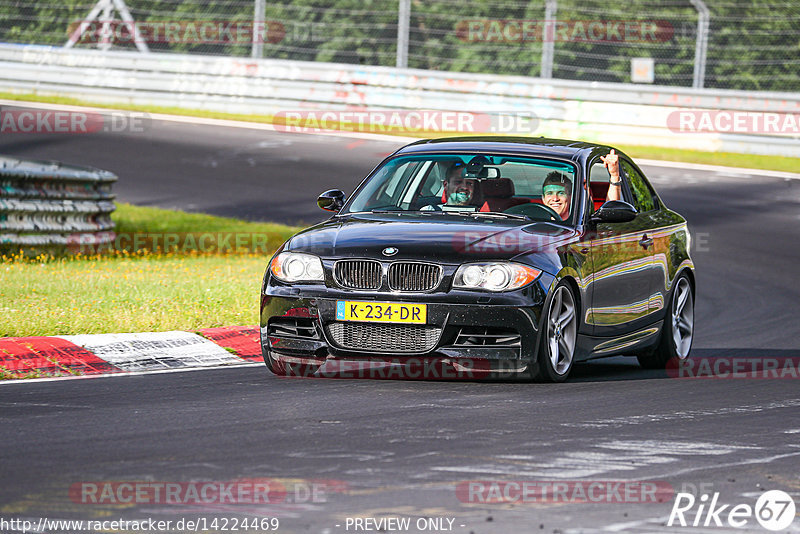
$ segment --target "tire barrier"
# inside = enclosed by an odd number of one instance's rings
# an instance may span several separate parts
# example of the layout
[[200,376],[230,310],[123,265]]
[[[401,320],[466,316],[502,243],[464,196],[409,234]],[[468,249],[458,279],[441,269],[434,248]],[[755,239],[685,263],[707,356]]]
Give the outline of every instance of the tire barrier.
[[112,186],[118,177],[108,171],[47,161],[21,160],[0,156],[0,252],[6,254],[20,251],[65,253],[71,245],[91,244],[100,245],[113,242],[115,237],[114,224],[109,215],[116,209],[113,201]]

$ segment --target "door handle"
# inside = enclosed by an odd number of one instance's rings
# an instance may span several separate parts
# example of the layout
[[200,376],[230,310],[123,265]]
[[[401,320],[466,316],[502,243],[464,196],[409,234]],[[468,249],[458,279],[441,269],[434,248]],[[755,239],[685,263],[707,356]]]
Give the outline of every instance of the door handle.
[[642,247],[646,249],[653,244],[653,239],[648,237],[645,233],[640,240],[639,243]]

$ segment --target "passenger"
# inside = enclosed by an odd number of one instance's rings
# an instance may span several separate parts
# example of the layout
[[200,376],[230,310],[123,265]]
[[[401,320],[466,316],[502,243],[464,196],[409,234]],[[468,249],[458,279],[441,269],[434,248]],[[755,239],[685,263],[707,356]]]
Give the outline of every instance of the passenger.
[[552,171],[546,177],[542,187],[542,201],[544,205],[550,208],[558,214],[562,220],[566,220],[569,216],[571,203],[572,181],[565,175],[557,171]]
[[[543,185],[542,198],[543,204],[551,208],[565,221],[569,216],[571,204],[572,181],[565,175],[554,170],[547,175]],[[609,154],[600,158],[610,175],[610,182],[607,194],[606,201],[621,199],[621,180],[619,172],[619,157],[612,148]]]
[[612,148],[608,155],[600,158],[610,175],[610,183],[607,194],[606,201],[615,200],[621,200],[621,180],[619,172],[618,156]]

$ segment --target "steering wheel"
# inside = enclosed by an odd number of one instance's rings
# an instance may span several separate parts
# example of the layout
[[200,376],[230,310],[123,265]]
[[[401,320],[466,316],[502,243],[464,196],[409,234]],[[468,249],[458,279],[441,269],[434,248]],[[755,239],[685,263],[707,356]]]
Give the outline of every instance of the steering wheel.
[[537,220],[550,220],[561,223],[563,219],[553,209],[545,205],[536,203],[526,203],[510,207],[503,212],[507,213],[516,214],[521,214]]

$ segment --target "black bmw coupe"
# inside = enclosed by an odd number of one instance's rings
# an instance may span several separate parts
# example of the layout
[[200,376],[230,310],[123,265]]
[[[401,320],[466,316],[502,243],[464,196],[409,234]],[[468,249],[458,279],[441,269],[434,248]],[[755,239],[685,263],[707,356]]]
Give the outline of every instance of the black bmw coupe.
[[618,150],[613,174],[605,161],[612,147],[579,142],[539,138],[464,137],[417,141],[394,152],[370,173],[348,199],[339,189],[325,192],[318,199],[319,206],[334,213],[331,218],[292,237],[272,257],[263,280],[260,313],[261,343],[266,364],[273,373],[285,376],[349,376],[432,378],[516,377],[546,381],[566,380],[575,362],[613,355],[634,355],[645,368],[664,367],[670,360],[687,358],[693,341],[695,277],[689,250],[690,237],[685,219],[665,206],[635,162]]

